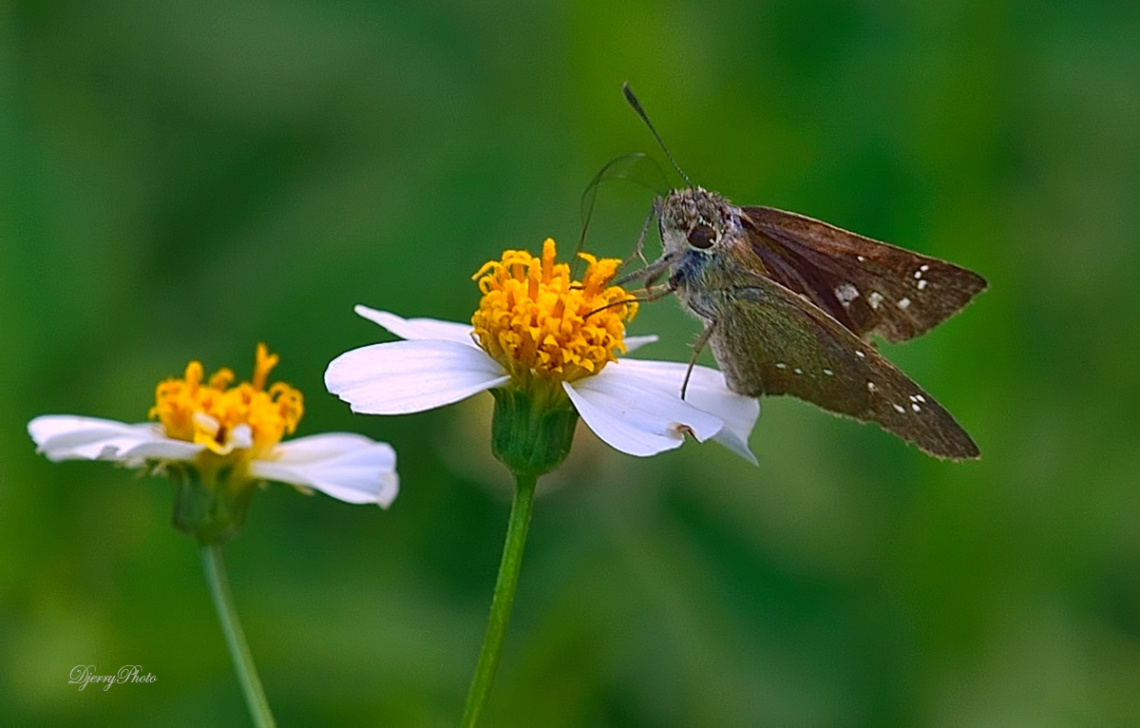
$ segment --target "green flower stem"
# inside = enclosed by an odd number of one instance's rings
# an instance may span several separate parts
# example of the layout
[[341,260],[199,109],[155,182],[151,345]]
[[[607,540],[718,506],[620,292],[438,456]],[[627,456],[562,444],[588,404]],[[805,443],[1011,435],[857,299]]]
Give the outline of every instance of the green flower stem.
[[508,528],[491,608],[486,635],[469,691],[461,723],[462,728],[473,728],[489,693],[494,679],[506,634],[516,590],[538,475],[516,473],[516,488],[510,514]]
[[206,578],[247,704],[254,724],[260,728],[272,728],[276,725],[254,664],[253,659],[237,616],[222,557],[221,544],[202,545],[201,554]]

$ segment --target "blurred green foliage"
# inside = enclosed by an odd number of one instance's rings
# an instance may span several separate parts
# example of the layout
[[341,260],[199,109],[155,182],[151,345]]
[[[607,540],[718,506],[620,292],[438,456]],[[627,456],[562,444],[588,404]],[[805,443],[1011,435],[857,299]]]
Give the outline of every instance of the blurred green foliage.
[[[984,450],[980,463],[939,463],[874,428],[832,418],[798,401],[767,400],[752,442],[761,464],[753,468],[714,445],[692,445],[646,461],[616,454],[583,430],[568,465],[541,485],[513,623],[486,726],[1127,726],[1140,724],[1140,285],[1140,4],[963,0],[939,3],[821,0],[531,3],[234,1],[185,3],[112,2],[12,2],[0,5],[0,336],[0,721],[6,725],[246,725],[247,717],[199,568],[195,545],[169,527],[170,485],[96,463],[51,464],[35,454],[24,427],[38,413],[79,413],[139,422],[152,402],[153,386],[195,358],[247,374],[259,339],[283,356],[277,375],[308,394],[301,434],[347,429],[392,442],[399,452],[403,492],[387,513],[275,487],[256,498],[244,533],[226,551],[236,597],[267,692],[282,725],[449,726],[457,720],[480,642],[508,509],[505,472],[487,456],[488,396],[438,412],[395,418],[359,418],[322,389],[322,369],[336,354],[384,335],[351,312],[356,302],[409,315],[465,320],[478,299],[470,274],[505,247],[537,248],[548,234],[570,249],[579,234],[579,197],[604,162],[631,150],[661,155],[618,91],[630,79],[688,175],[740,202],[787,208],[977,269],[992,288],[956,320],[887,354],[952,410]],[[587,246],[606,255],[628,254],[651,196],[634,184],[603,184]],[[644,307],[632,331],[663,335],[646,356],[684,360],[696,326],[671,301]],[[83,662],[106,672],[137,663],[158,682],[77,692],[67,674]]]

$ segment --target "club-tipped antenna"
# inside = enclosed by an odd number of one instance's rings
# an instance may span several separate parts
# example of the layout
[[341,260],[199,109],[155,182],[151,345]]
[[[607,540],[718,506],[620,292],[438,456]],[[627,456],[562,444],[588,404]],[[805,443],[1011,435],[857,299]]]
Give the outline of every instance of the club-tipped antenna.
[[649,129],[669,161],[689,187],[694,187],[693,183],[686,173],[682,170],[664,143],[663,140],[650,120],[646,112],[634,93],[628,82],[623,83],[622,91],[627,101]]

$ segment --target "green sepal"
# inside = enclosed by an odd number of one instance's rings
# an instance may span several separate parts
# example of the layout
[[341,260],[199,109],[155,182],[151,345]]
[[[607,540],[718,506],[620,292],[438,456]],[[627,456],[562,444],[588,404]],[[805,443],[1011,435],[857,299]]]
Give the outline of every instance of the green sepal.
[[536,398],[524,391],[512,388],[491,389],[495,402],[492,424],[492,451],[495,457],[506,465],[515,474],[538,476],[552,471],[564,461],[570,450],[579,414],[564,394],[559,398]]
[[242,528],[248,508],[255,490],[254,484],[246,479],[233,479],[234,468],[230,466],[201,470],[193,464],[172,464],[165,467],[175,487],[174,509],[172,521],[176,529],[195,538],[204,545],[222,544],[236,536]]

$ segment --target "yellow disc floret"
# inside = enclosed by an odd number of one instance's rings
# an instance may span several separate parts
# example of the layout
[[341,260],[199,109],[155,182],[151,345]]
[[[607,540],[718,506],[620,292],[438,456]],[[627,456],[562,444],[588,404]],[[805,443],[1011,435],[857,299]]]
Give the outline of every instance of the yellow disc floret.
[[235,452],[240,459],[251,459],[265,454],[278,444],[284,435],[293,433],[303,413],[302,395],[299,391],[283,383],[276,383],[266,389],[268,374],[279,361],[278,355],[270,355],[265,344],[258,344],[253,380],[231,387],[235,377],[231,370],[224,368],[216,372],[207,382],[203,384],[203,367],[197,360],[187,364],[184,379],[168,378],[156,386],[156,403],[149,414],[160,421],[168,437],[202,444],[211,452],[223,457]]
[[607,286],[620,264],[618,259],[599,259],[587,254],[579,254],[588,266],[581,282],[572,281],[568,263],[555,264],[555,241],[546,239],[541,260],[524,251],[509,250],[504,252],[501,260],[487,262],[475,275],[483,297],[472,321],[477,342],[524,387],[536,377],[550,381],[571,381],[597,373],[620,352],[624,352],[624,323],[635,315],[638,306],[620,286]]

